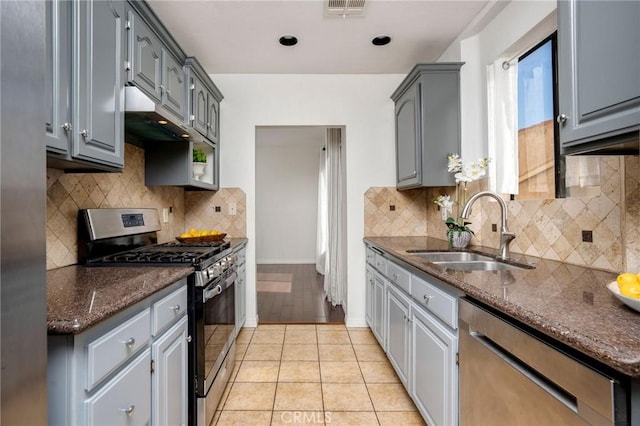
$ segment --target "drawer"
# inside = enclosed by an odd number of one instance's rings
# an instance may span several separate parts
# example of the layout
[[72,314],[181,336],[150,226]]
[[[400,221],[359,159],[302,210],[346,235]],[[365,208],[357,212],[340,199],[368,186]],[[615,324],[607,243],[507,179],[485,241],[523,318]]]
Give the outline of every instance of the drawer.
[[396,284],[408,293],[410,293],[411,274],[407,271],[394,263],[390,261],[387,261],[387,276],[390,280]]
[[457,299],[424,280],[414,275],[411,284],[411,295],[417,301],[420,306],[424,307],[452,328],[457,330]]
[[124,369],[103,387],[93,396],[85,401],[87,417],[84,424],[91,425],[107,425],[111,426],[118,425],[149,425],[151,418],[151,407],[150,350],[148,349]]
[[107,375],[132,356],[141,348],[147,344],[150,339],[150,309],[147,308],[137,315],[92,341],[87,346],[88,379],[87,389],[90,390]]
[[366,250],[366,261],[368,264],[375,265],[375,258],[376,254],[371,248],[367,247]]
[[375,258],[374,265],[376,269],[386,277],[387,273],[387,261],[381,254],[375,253]]
[[185,285],[154,304],[152,308],[153,312],[152,323],[152,335],[154,336],[167,327],[172,324],[186,313],[187,305],[187,287]]

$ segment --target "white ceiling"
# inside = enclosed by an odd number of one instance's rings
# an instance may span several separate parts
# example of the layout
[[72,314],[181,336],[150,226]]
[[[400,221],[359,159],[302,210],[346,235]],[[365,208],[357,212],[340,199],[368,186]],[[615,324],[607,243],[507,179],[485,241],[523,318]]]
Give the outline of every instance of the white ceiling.
[[[496,2],[481,0],[367,0],[363,17],[326,17],[324,12],[325,2],[320,0],[146,0],[187,54],[197,57],[207,72],[214,74],[225,73],[324,73],[347,74],[372,73],[407,73],[416,63],[435,61],[450,44],[474,19],[487,4]],[[295,35],[300,41],[295,47],[283,47],[278,42],[279,37],[286,34]],[[390,35],[392,42],[382,47],[371,45],[372,37],[382,34]]]

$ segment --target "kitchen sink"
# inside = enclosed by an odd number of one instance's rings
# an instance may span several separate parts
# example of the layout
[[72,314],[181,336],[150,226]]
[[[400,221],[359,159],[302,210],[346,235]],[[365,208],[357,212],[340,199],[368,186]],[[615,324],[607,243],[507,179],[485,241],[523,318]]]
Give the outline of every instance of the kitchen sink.
[[493,261],[496,259],[490,256],[471,252],[455,252],[446,251],[442,252],[410,252],[411,255],[420,257],[431,262],[458,262],[481,261]]
[[411,255],[416,256],[447,269],[466,271],[482,271],[505,270],[513,270],[532,269],[533,267],[529,265],[523,264],[508,263],[497,259],[491,256],[472,252],[410,252]]

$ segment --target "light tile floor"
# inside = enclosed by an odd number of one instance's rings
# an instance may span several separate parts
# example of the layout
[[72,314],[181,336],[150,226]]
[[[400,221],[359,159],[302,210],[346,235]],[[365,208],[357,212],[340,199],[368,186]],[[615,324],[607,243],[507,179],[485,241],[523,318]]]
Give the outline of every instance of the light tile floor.
[[343,325],[310,324],[306,325],[259,325],[257,329],[243,329],[237,339],[237,361],[228,386],[225,390],[211,426],[218,425],[293,425],[297,424],[332,425],[425,425],[423,421],[369,328],[347,328]]

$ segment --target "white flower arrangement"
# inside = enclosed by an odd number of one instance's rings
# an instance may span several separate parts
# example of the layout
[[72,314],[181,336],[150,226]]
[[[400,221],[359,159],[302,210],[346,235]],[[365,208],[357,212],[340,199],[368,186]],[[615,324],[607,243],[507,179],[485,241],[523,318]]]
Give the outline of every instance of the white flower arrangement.
[[434,199],[434,203],[440,207],[443,211],[443,218],[456,206],[456,218],[450,216],[446,217],[445,223],[448,227],[447,232],[447,236],[450,242],[454,232],[466,231],[474,233],[467,225],[471,222],[464,222],[459,215],[466,201],[467,184],[477,180],[485,176],[490,160],[488,157],[481,158],[474,162],[464,165],[460,156],[454,153],[447,154],[448,165],[447,169],[449,173],[454,173],[456,185],[456,199],[452,201],[450,195],[440,195]]

